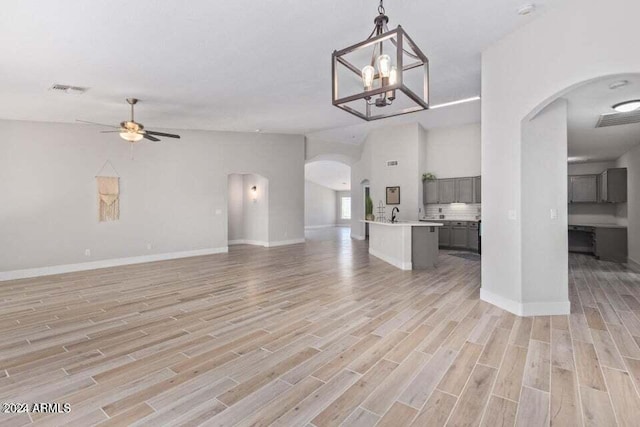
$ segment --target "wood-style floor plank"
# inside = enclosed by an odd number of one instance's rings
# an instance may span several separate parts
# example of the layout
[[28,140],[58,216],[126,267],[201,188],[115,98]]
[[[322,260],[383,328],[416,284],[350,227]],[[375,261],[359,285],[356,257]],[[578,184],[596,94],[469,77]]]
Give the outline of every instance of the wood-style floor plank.
[[521,318],[479,300],[480,266],[478,259],[459,257],[456,251],[441,251],[436,269],[404,272],[369,255],[366,241],[350,240],[347,229],[311,230],[305,244],[273,248],[234,246],[229,253],[73,273],[0,283],[0,401],[53,401],[70,403],[69,414],[0,414],[0,425],[49,425],[310,426],[391,426],[636,425],[640,415],[640,276],[621,265],[598,261],[588,256],[570,254],[569,294],[572,305],[572,315]]

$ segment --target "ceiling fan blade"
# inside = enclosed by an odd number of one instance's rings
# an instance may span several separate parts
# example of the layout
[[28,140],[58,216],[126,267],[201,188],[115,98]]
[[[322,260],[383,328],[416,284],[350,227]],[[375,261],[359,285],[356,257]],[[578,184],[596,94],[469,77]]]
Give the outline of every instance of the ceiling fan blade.
[[116,126],[105,124],[93,122],[82,120],[76,119],[76,121],[82,123],[95,125],[108,127],[115,128],[121,128],[118,126]]
[[144,135],[143,133],[143,137],[148,140],[155,142],[160,142],[161,140],[145,133]]
[[146,134],[159,136],[173,138],[180,138],[180,136],[176,134],[172,134],[160,132],[146,130],[144,131]]

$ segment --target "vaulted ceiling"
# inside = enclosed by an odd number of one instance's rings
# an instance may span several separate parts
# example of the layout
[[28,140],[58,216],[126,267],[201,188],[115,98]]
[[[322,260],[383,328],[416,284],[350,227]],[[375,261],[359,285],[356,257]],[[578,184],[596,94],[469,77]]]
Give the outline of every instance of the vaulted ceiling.
[[[362,40],[371,32],[378,2],[374,0],[274,1],[237,0],[227,1],[191,0],[187,1],[128,0],[74,1],[70,0],[12,0],[4,2],[0,15],[0,50],[2,57],[0,96],[0,118],[60,122],[73,122],[76,118],[114,124],[128,117],[125,97],[141,98],[136,116],[149,127],[276,132],[313,134],[327,132],[335,140],[353,139],[367,129],[358,119],[332,106],[330,100],[330,56],[332,51]],[[437,104],[480,95],[480,53],[491,44],[562,0],[538,0],[536,14],[521,17],[516,12],[524,0],[386,0],[385,6],[393,28],[400,23],[431,59],[431,103]],[[440,123],[479,121],[479,106],[477,102],[461,114],[451,113],[451,118],[435,111],[416,114],[411,120]],[[67,95],[48,90],[53,83],[88,87],[89,91],[81,95]]]

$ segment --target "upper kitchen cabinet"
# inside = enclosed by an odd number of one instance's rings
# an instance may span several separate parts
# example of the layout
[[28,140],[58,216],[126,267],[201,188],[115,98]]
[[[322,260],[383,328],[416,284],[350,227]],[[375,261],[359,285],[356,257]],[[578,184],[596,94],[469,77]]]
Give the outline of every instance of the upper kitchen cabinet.
[[474,178],[457,178],[455,181],[455,186],[456,192],[455,203],[474,203]]
[[578,175],[569,177],[569,183],[568,194],[570,203],[595,203],[599,201],[598,196],[598,175]]
[[606,203],[622,203],[627,202],[627,168],[615,168],[606,170],[600,175],[600,201]]
[[423,198],[424,204],[435,204],[439,203],[438,180],[424,180],[423,183]]
[[450,179],[442,179],[438,180],[438,203],[443,204],[448,204],[456,202],[456,180],[452,178]]
[[423,198],[424,204],[476,203],[481,203],[481,177],[472,177],[452,178],[428,180],[423,180]]

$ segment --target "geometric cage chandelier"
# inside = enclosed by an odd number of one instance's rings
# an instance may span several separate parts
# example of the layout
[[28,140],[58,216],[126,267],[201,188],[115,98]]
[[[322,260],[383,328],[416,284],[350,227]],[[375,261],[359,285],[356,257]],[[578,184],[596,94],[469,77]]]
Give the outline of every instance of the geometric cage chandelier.
[[367,121],[375,120],[429,109],[429,62],[427,57],[415,44],[400,25],[395,29],[390,31],[387,26],[389,19],[386,15],[382,0],[380,0],[378,15],[374,20],[375,28],[366,40],[343,49],[334,51],[332,55],[332,104]]

